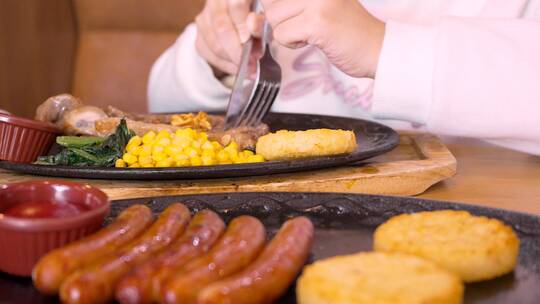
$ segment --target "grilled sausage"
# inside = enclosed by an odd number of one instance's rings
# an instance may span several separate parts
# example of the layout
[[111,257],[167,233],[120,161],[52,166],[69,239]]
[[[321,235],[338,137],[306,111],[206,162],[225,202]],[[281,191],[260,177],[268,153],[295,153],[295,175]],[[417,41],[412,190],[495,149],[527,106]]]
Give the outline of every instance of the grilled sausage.
[[265,242],[265,229],[261,222],[255,218],[250,216],[240,216],[231,221],[225,233],[211,250],[207,254],[188,263],[181,272],[174,275],[168,280],[162,289],[162,302],[169,304],[175,303],[192,304],[196,303],[199,291],[209,284],[241,270],[254,260],[264,246]]
[[158,302],[160,293],[161,286],[166,279],[176,272],[190,260],[207,252],[222,234],[225,228],[225,224],[217,214],[209,210],[203,210],[195,215],[191,221],[185,233],[165,250],[156,257],[136,267],[132,273],[123,278],[116,288],[116,299],[121,303],[145,303]]
[[87,237],[61,248],[55,249],[40,259],[33,269],[32,276],[34,284],[39,291],[48,294],[57,294],[61,284],[67,276],[77,269],[88,265],[95,260],[112,252],[131,241],[141,234],[152,223],[152,213],[150,209],[143,205],[134,205],[121,212],[119,216],[109,225],[97,232]]
[[314,232],[312,223],[305,217],[298,217],[287,221],[257,259],[241,272],[205,287],[199,294],[197,304],[223,304],[227,303],[242,304],[259,304],[272,303],[285,293],[287,289],[301,270],[310,252],[313,241]]
[[152,257],[153,254],[163,249],[168,245],[182,233],[190,218],[190,212],[183,204],[173,204],[168,207],[159,217],[153,225],[141,236],[130,243],[124,246],[117,251],[98,260],[89,266],[75,272],[68,277],[61,286],[60,291],[60,299],[65,303],[93,304],[100,303],[104,303],[112,300],[114,289],[118,281],[136,265],[143,262]]

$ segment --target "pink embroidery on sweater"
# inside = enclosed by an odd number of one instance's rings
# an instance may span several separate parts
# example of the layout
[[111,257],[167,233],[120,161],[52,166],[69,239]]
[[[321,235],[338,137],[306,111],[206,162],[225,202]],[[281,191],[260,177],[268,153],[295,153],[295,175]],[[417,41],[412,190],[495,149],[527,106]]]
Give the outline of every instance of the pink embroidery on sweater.
[[343,81],[336,79],[332,74],[332,67],[325,57],[318,62],[306,62],[310,56],[319,54],[316,48],[308,48],[295,59],[292,66],[293,70],[301,73],[310,72],[314,72],[314,74],[300,78],[285,85],[281,92],[281,100],[290,101],[309,94],[321,88],[324,95],[328,94],[332,92],[338,96],[347,104],[354,106],[358,106],[366,109],[370,107],[373,90],[373,85],[372,81],[362,93],[357,85],[353,85],[346,87]]

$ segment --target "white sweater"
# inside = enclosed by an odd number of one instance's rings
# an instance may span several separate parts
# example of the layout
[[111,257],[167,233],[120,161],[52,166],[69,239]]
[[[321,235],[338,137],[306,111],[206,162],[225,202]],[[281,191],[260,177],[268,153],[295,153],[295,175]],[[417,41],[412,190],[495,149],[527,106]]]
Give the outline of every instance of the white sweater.
[[[311,47],[294,50],[275,45],[275,54],[283,70],[282,89],[272,109],[276,112],[296,112],[343,116],[390,121],[401,121],[437,134],[476,137],[504,146],[540,155],[540,0],[361,0],[362,4],[373,14],[387,23],[386,32],[375,80],[350,77],[332,66],[320,51]],[[225,110],[231,90],[214,77],[210,67],[198,54],[195,47],[196,28],[191,24],[173,45],[154,63],[149,82],[149,107],[152,112],[192,111],[201,110],[208,111]]]

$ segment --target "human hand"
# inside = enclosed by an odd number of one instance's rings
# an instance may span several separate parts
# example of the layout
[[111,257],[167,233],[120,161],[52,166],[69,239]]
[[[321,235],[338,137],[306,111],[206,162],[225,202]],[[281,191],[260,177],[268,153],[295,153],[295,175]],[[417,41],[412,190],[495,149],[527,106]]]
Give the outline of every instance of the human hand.
[[242,43],[246,42],[251,36],[260,36],[262,30],[263,16],[250,12],[250,7],[253,0],[207,0],[204,9],[196,18],[197,33],[196,46],[198,52],[212,67],[217,77],[225,76],[223,74],[235,74],[241,57]]
[[315,46],[323,51],[331,62],[342,71],[354,77],[374,77],[385,31],[385,24],[373,16],[356,0],[261,0],[265,11],[265,15],[273,30],[274,40],[289,48],[298,48],[307,44]]

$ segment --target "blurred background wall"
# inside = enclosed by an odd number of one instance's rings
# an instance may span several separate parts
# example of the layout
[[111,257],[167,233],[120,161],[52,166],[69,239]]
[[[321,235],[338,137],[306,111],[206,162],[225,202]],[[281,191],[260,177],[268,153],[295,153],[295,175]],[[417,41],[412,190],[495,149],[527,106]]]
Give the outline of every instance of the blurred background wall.
[[202,8],[205,0],[0,0],[0,107],[20,116],[32,117],[36,106],[52,95],[68,92],[80,97],[87,103],[102,106],[110,104],[132,111],[146,112],[146,84],[151,65],[164,50],[172,44],[182,30]]
[[59,92],[70,91],[76,42],[76,35],[75,22],[71,2],[63,0],[0,0],[0,107],[12,112],[27,116],[32,114],[36,105],[46,97]]

